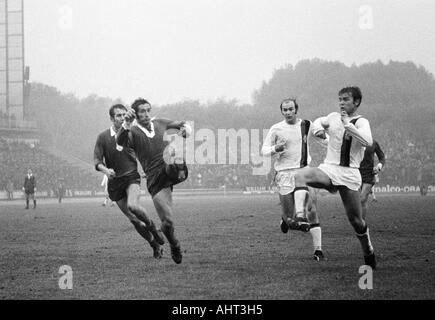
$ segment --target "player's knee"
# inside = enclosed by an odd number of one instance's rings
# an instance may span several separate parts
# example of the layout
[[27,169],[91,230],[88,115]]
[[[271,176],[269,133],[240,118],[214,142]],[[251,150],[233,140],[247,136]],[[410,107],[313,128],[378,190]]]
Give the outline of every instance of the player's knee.
[[171,219],[167,217],[166,217],[162,219],[162,227],[161,225],[162,230],[174,229],[174,225],[172,219]]
[[305,176],[301,173],[297,173],[295,176],[295,186],[304,186],[306,181]]
[[136,204],[128,204],[127,207],[130,212],[136,213],[140,211],[140,207]]
[[129,215],[128,217],[130,221],[134,226],[136,229],[140,227],[142,223],[140,223],[142,222],[133,215]]
[[364,207],[367,203],[368,199],[368,194],[362,194],[360,200],[361,198],[361,203]]
[[365,223],[363,219],[356,217],[351,217],[349,220],[352,226],[355,231],[355,232],[359,234],[364,232],[366,224]]

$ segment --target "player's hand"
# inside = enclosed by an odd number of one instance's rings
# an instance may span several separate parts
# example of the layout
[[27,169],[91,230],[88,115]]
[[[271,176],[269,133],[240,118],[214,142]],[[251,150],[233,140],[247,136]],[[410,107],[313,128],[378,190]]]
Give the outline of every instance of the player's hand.
[[321,119],[320,124],[325,130],[328,130],[329,126],[329,124],[327,120],[325,119]]
[[381,171],[382,167],[382,165],[383,164],[379,163],[373,168],[373,173],[376,174],[377,174]]
[[188,138],[191,134],[192,132],[192,128],[186,123],[184,123],[180,128],[178,134],[180,136],[184,138]]
[[105,173],[108,177],[108,178],[112,178],[115,177],[116,174],[114,170],[112,169],[107,169]]
[[276,152],[280,152],[284,151],[286,144],[286,142],[279,142],[279,143],[275,145],[275,150]]
[[321,130],[317,131],[314,135],[318,138],[322,139],[326,139],[327,138],[325,130]]
[[124,118],[126,122],[130,124],[131,123],[133,122],[136,117],[134,109],[130,108],[129,108],[126,113]]
[[341,120],[343,124],[344,125],[348,125],[350,122],[350,118],[346,111],[342,111],[341,114]]

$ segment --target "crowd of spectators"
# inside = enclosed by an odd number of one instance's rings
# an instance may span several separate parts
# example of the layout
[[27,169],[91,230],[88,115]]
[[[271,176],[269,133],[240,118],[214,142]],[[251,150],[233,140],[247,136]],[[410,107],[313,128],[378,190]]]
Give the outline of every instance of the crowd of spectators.
[[421,182],[427,185],[435,184],[435,140],[427,138],[423,139],[421,138],[415,139],[405,136],[398,130],[390,130],[386,129],[375,137],[380,145],[386,156],[386,166],[380,177],[380,185],[393,185],[397,186],[404,185],[417,185]]
[[72,190],[93,190],[98,188],[99,181],[94,175],[79,168],[73,166],[43,149],[35,142],[25,142],[5,140],[0,138],[0,190],[8,190],[12,184],[15,190],[21,190],[27,170],[30,168],[35,176],[38,191],[52,192],[56,192],[60,180],[65,184],[66,188]]
[[195,164],[191,165],[188,165],[189,171],[189,177],[183,184],[183,188],[221,188],[223,187],[231,189],[245,189],[248,187],[266,187],[270,185],[271,179],[271,175],[257,175],[253,174],[253,167],[250,165],[202,165]]
[[[15,190],[21,189],[28,168],[32,169],[37,179],[37,191],[55,192],[60,179],[68,190],[88,190],[93,191],[100,190],[101,177],[95,174],[93,167],[89,165],[89,171],[82,168],[75,167],[42,148],[36,143],[9,141],[0,138],[0,190],[10,190],[12,185]],[[421,139],[417,140],[402,136],[398,131],[391,132],[387,130],[375,136],[386,156],[386,165],[380,176],[380,185],[400,186],[424,184],[428,185],[435,184],[435,141],[430,139]],[[265,175],[253,175],[254,166],[247,164],[243,165],[189,164],[189,178],[178,188],[188,188],[192,189],[205,188],[223,188],[243,190],[250,187],[270,187],[274,174],[273,168]],[[311,165],[316,166],[323,161],[326,153],[326,148],[314,142],[311,146],[312,161]]]
[[[388,130],[386,129],[375,136],[386,156],[386,165],[384,169],[380,174],[380,186],[402,186],[435,185],[435,140],[431,139],[415,139],[406,136],[395,130]],[[182,187],[193,188],[209,187],[216,188],[224,186],[231,188],[262,187],[269,187],[273,179],[274,172],[272,167],[268,175],[253,175],[253,167],[250,165],[189,165],[189,177]],[[310,152],[312,156],[311,166],[317,166],[322,162],[326,155],[326,147],[318,143],[313,142],[310,146]],[[375,155],[375,163],[378,161]]]

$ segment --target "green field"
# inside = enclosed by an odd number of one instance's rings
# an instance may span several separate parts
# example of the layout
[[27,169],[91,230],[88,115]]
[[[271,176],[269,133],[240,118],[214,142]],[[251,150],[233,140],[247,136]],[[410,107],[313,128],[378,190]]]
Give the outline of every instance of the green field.
[[[152,251],[117,208],[103,208],[100,200],[67,200],[61,205],[49,200],[41,200],[36,210],[24,210],[22,202],[0,202],[0,237],[1,247],[0,270],[0,299],[435,299],[435,196],[378,196],[379,201],[372,204],[368,220],[373,244],[378,255],[378,269],[374,271],[373,290],[362,290],[358,287],[359,269],[363,262],[359,243],[346,219],[338,196],[319,197],[319,209],[323,231],[323,247],[328,260],[319,262],[311,260],[312,248],[310,235],[295,231],[284,234],[279,230],[280,212],[277,195],[219,196],[175,197],[175,217],[176,229],[184,251],[183,263],[177,266],[170,257],[169,247],[166,243],[164,259],[158,260],[152,259]],[[63,265],[70,265],[73,271],[73,290],[59,290],[59,267]],[[155,220],[156,214],[148,197],[140,200]]]

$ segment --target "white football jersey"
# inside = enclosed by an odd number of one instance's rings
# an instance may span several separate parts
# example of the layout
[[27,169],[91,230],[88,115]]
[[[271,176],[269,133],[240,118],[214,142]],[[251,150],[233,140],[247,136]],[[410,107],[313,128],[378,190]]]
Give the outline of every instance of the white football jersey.
[[[372,138],[370,125],[368,120],[359,116],[351,117],[350,120],[356,121],[353,131],[357,130],[359,137],[353,137],[347,133],[345,138],[345,128],[341,120],[341,115],[337,112],[332,112],[328,116],[316,119],[313,123],[312,130],[313,134],[321,128],[320,122],[330,126],[324,131],[329,135],[329,139],[326,158],[325,158],[324,163],[344,166],[355,168],[359,168],[361,161],[363,160],[365,148],[364,144],[359,139],[366,141],[370,144],[372,143]],[[345,150],[343,142],[350,141],[350,150]]]
[[[277,153],[273,155],[274,163],[274,169],[277,171],[299,168],[309,165],[311,161],[311,157],[309,152],[308,143],[306,145],[306,152],[303,152],[303,140],[301,126],[302,120],[299,118],[295,124],[289,124],[284,120],[273,125],[269,131],[265,139],[261,150],[263,155],[267,156],[274,152],[274,146],[279,143],[285,141],[286,145],[284,151]],[[310,134],[308,134],[307,139]]]

